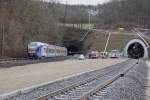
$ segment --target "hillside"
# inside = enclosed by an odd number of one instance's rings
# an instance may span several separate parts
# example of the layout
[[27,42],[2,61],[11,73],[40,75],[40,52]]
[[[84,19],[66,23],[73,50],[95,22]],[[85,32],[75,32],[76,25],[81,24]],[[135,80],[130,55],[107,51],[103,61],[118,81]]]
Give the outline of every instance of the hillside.
[[[96,50],[100,51],[104,51],[105,45],[108,37],[108,33],[96,32],[92,32],[94,33],[89,34],[84,42],[84,44],[82,50],[87,52],[89,51]],[[112,34],[110,38],[110,40],[108,46],[107,51],[109,51],[113,49],[115,49],[122,50],[127,42],[131,39],[135,37],[134,35],[124,34]]]
[[[63,27],[58,24],[62,23],[64,25],[63,21],[66,24],[70,22],[72,25],[72,22],[79,24],[87,23],[88,19],[87,14],[88,16],[87,8],[88,10],[88,6],[77,5],[73,6],[69,5],[65,5],[53,2],[49,2],[49,3],[39,0],[1,0],[0,3],[0,54],[0,58],[9,57],[23,57],[27,56],[27,45],[29,42],[38,41],[47,43],[52,44],[62,45],[64,41],[62,41],[64,33],[73,33],[70,31],[68,31]],[[76,38],[76,36],[74,35],[70,35],[74,38]],[[75,33],[80,33],[80,31],[75,31]],[[93,5],[89,8],[94,9]],[[84,22],[80,22],[83,21],[84,19]],[[74,34],[74,29],[73,32]]]

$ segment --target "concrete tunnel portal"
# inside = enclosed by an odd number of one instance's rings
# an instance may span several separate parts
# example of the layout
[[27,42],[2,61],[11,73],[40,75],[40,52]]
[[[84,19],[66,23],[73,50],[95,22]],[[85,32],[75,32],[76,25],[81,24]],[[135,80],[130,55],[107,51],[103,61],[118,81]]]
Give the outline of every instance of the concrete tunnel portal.
[[68,55],[81,54],[82,52],[82,42],[78,41],[69,41],[64,44],[66,47],[68,51]]
[[132,39],[134,40],[130,40],[127,44],[125,48],[125,49],[124,53],[125,51],[125,56],[126,56],[130,58],[136,59],[143,58],[148,59],[149,55],[148,57],[148,51],[149,47],[148,49],[145,43],[145,42],[140,39]]
[[71,55],[75,53],[79,52],[79,48],[77,46],[73,45],[69,45],[67,48],[68,50],[68,54]]

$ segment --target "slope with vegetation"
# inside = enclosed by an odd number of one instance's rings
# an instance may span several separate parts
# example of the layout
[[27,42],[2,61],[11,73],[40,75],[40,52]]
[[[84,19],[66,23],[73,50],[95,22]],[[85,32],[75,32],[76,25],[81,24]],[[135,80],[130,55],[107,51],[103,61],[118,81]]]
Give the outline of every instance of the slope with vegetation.
[[[93,32],[89,34],[86,38],[83,44],[82,50],[86,52],[89,52],[95,50],[101,52],[103,52],[105,48],[107,39],[108,39],[108,33],[106,32]],[[122,51],[124,48],[127,42],[132,39],[136,37],[134,35],[124,34],[111,34],[110,39],[108,43],[107,51],[112,51],[110,50],[116,49]]]
[[99,13],[98,14],[98,19],[97,26],[101,28],[110,28],[123,27],[131,29],[133,27],[139,27],[150,28],[150,8],[149,10],[150,4],[150,0],[111,0],[111,1],[105,4],[99,5],[98,8]]
[[68,32],[67,31],[66,28],[62,27],[62,25],[67,23],[70,24],[84,24],[88,23],[88,14],[87,10],[88,6],[69,5],[65,5],[61,4],[55,2],[55,0],[51,0],[50,2],[43,2],[43,0],[0,0],[0,51],[0,58],[3,57],[20,57],[27,56],[27,44],[32,41],[39,41],[48,43],[53,44],[62,45],[64,33]]
[[3,49],[3,54],[0,55],[5,57],[9,56],[12,57],[21,56],[25,56],[27,51],[27,44],[32,41],[38,41],[50,43],[57,44],[61,43],[62,35],[60,31],[61,31],[57,23],[58,23],[58,19],[59,18],[55,17],[55,14],[53,10],[53,2],[48,3],[36,0],[1,0],[0,3],[0,40],[3,40],[1,41],[0,42],[0,53],[1,51],[1,54]]
[[[27,44],[32,41],[39,41],[58,45],[62,45],[66,39],[63,39],[64,35],[66,36],[64,37],[73,36],[69,39],[73,39],[77,37],[81,37],[83,35],[82,31],[88,31],[86,30],[81,30],[82,28],[88,27],[89,15],[89,10],[91,14],[91,25],[92,27],[108,29],[116,29],[119,27],[123,27],[128,31],[135,27],[139,27],[150,28],[150,10],[149,8],[150,4],[150,0],[112,0],[104,4],[101,4],[97,6],[83,5],[66,5],[54,2],[56,0],[50,0],[50,2],[43,2],[43,0],[0,0],[0,53],[0,57],[22,57],[27,55]],[[85,40],[82,50],[84,51],[91,48],[101,50],[105,47],[100,44],[104,45],[105,38],[99,38],[100,36],[99,34],[91,33],[88,38],[89,41]],[[120,36],[119,36],[116,38],[117,44],[112,44],[112,49],[114,45],[118,45],[122,40]],[[76,31],[76,28],[80,28],[79,31]],[[80,29],[82,34],[77,34],[79,33]],[[65,28],[69,28],[69,31]],[[98,12],[97,16],[95,14]],[[72,33],[75,34],[76,35],[72,35]],[[67,40],[70,41],[72,40]]]

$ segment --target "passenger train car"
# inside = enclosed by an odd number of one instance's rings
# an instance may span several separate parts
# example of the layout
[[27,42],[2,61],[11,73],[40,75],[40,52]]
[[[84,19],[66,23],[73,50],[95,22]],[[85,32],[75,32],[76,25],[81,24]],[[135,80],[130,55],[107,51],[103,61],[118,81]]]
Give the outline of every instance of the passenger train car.
[[43,58],[49,58],[54,57],[67,56],[67,49],[64,47],[62,47],[54,45],[50,45],[45,43],[37,42],[32,42],[28,44],[28,53],[29,57],[40,59]]

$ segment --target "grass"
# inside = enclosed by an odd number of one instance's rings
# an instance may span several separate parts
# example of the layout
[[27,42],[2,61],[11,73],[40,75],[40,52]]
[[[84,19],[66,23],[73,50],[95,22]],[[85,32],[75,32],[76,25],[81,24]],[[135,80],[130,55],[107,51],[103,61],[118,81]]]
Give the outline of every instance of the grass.
[[[104,51],[105,45],[107,40],[108,34],[104,34],[96,32],[97,33],[93,33],[88,36],[84,44],[83,50],[87,50],[88,48],[88,51],[91,51],[95,50],[100,51]],[[111,35],[107,50],[108,52],[114,49],[120,50],[124,50],[123,49],[125,46],[127,42],[133,38],[134,38],[134,36],[123,34],[116,34],[114,35],[115,34]]]

